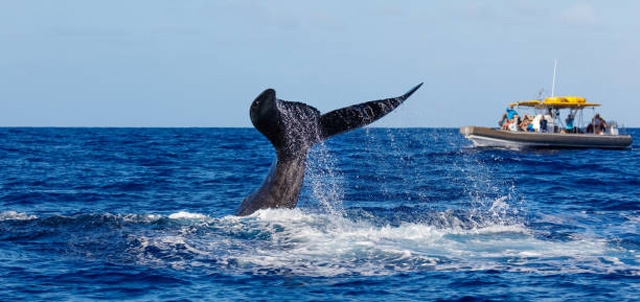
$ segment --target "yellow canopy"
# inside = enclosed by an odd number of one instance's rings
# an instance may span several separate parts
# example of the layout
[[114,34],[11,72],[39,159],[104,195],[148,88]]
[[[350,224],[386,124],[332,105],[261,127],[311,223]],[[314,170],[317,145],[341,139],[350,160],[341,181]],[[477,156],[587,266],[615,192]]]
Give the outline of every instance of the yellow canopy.
[[585,98],[579,97],[574,97],[569,96],[565,97],[550,97],[546,98],[542,101],[538,100],[526,101],[517,102],[509,104],[509,106],[524,106],[540,108],[573,108],[592,107],[599,106],[602,104],[592,103],[587,103]]

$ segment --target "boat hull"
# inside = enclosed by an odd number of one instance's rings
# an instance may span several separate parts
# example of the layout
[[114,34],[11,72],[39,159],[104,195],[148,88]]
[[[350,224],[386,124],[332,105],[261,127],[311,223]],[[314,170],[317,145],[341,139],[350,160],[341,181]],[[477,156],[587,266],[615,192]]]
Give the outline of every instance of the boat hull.
[[525,148],[591,148],[614,149],[627,149],[631,147],[632,139],[630,135],[611,135],[577,134],[541,133],[506,131],[483,127],[467,126],[460,128],[460,133],[473,142],[474,145],[480,147],[499,147],[520,149]]

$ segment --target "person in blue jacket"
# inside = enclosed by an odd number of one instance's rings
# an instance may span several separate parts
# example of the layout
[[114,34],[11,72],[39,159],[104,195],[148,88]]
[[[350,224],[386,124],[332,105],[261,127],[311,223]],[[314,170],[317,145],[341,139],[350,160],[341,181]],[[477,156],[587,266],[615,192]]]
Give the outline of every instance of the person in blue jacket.
[[516,110],[513,109],[513,106],[511,106],[506,108],[507,116],[507,117],[509,120],[513,120],[514,116],[518,114]]
[[510,106],[506,108],[506,112],[503,114],[502,118],[499,122],[499,124],[503,130],[505,130],[509,129],[509,124],[514,122],[517,124],[518,121],[514,121],[514,116],[517,116],[517,111],[513,109],[513,106]]

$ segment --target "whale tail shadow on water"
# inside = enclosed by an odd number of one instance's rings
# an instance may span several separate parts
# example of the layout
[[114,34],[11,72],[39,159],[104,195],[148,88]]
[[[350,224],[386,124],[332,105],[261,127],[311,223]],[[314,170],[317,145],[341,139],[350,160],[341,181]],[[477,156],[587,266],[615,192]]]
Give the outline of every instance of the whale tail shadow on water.
[[260,209],[273,208],[296,208],[303,181],[308,150],[316,144],[327,138],[355,129],[365,126],[381,118],[395,109],[424,84],[422,82],[404,94],[398,97],[366,102],[339,109],[323,114],[313,107],[299,102],[291,102],[277,99],[275,90],[268,89],[261,93],[253,102],[250,109],[250,116],[253,124],[272,144],[276,150],[277,158],[262,186],[245,198],[237,210],[235,215],[246,216]]

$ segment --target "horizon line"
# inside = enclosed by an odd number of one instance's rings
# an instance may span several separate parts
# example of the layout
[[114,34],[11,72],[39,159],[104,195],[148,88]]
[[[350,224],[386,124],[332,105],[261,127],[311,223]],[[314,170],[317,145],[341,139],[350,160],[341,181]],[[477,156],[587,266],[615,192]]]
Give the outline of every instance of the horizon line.
[[[155,128],[178,129],[183,128],[206,129],[213,129],[217,128],[224,129],[255,129],[255,127],[239,126],[0,126],[0,129],[25,128],[67,128],[71,129],[76,128],[82,128],[105,129],[109,128],[118,129],[118,128],[123,129],[150,128]],[[363,127],[362,129],[368,128],[391,129],[425,129],[436,128],[441,129],[446,128],[455,129],[460,128],[465,126],[403,126],[397,127],[392,126],[388,127]]]

